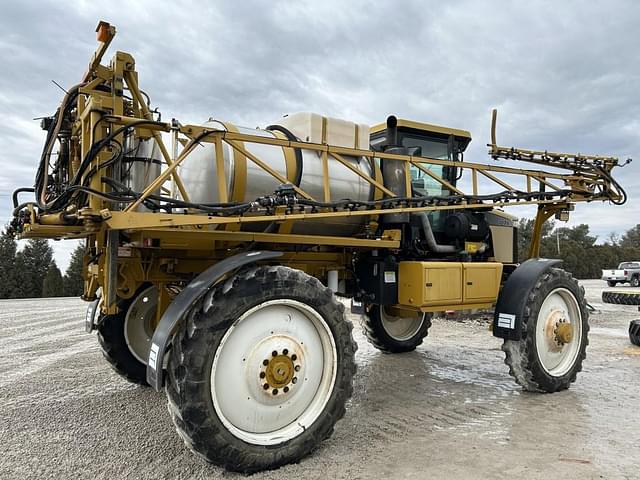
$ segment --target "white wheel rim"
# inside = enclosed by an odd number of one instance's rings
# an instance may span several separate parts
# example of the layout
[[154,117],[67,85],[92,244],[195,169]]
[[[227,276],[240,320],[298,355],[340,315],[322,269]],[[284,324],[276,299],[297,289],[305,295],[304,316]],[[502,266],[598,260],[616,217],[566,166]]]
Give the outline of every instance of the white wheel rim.
[[156,286],[151,286],[140,293],[129,307],[126,314],[124,328],[125,340],[129,349],[135,358],[143,364],[147,363],[153,332],[153,321],[156,315],[158,292]]
[[[260,445],[272,445],[281,443],[296,437],[312,425],[322,413],[333,392],[337,370],[337,349],[331,330],[320,314],[309,306],[297,301],[288,299],[279,299],[262,303],[245,312],[229,329],[222,339],[214,357],[211,372],[211,396],[216,413],[227,429],[235,436],[248,443]],[[282,377],[272,378],[273,374],[282,373]]]
[[400,341],[405,341],[410,339],[418,333],[424,322],[425,313],[418,313],[413,317],[400,317],[391,315],[387,313],[384,306],[378,306],[382,325],[386,333],[395,340]]
[[[558,377],[565,375],[574,365],[579,353],[582,340],[582,321],[581,312],[577,301],[573,293],[564,288],[557,288],[548,294],[539,311],[536,326],[536,346],[538,357],[543,368],[550,375]],[[570,323],[572,332],[570,341],[564,343],[558,336],[558,326],[564,323]]]

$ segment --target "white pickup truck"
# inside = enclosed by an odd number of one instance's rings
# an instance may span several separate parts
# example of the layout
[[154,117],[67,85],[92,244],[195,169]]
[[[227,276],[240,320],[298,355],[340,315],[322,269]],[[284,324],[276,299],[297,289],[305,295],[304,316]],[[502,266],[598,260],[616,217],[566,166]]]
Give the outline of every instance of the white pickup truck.
[[636,287],[640,286],[640,261],[633,261],[631,262],[622,262],[618,267],[618,269],[602,270],[602,279],[607,281],[607,284],[612,287],[619,283],[630,283],[631,287]]

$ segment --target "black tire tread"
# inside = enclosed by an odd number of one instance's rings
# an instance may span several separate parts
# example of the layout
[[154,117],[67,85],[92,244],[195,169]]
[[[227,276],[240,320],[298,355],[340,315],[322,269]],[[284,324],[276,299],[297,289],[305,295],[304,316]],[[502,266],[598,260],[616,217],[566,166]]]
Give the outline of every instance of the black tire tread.
[[606,290],[602,292],[602,300],[604,303],[626,305],[640,305],[640,291],[630,292],[606,291]]
[[629,337],[630,341],[633,345],[640,346],[640,320],[631,320],[629,327]]
[[[584,295],[584,290],[570,274],[564,270],[556,268],[551,268],[540,277],[531,291],[526,302],[523,319],[523,337],[520,341],[508,340],[503,341],[502,349],[505,354],[505,363],[509,368],[509,373],[525,391],[550,393],[567,389],[576,379],[578,374],[582,369],[582,364],[586,356],[586,348],[588,344],[588,333],[589,329],[587,304]],[[550,377],[543,372],[538,360],[534,340],[533,322],[529,324],[530,318],[533,314],[532,309],[537,301],[541,301],[541,291],[546,284],[556,280],[564,281],[568,285],[573,285],[573,291],[576,296],[583,319],[583,333],[584,341],[573,368],[562,377]]]
[[[314,278],[301,271],[282,266],[258,267],[242,271],[222,284],[216,286],[188,311],[182,326],[174,338],[168,366],[168,377],[165,389],[168,400],[168,408],[178,433],[188,448],[207,461],[221,466],[229,470],[247,473],[276,468],[286,464],[298,461],[307,455],[332,434],[335,423],[345,415],[345,404],[352,394],[352,379],[356,369],[354,356],[357,346],[351,336],[352,324],[344,320],[344,306],[336,300],[331,291]],[[307,293],[314,292],[319,302],[313,307],[325,309],[325,319],[334,333],[335,342],[339,343],[338,354],[344,356],[338,363],[338,371],[334,393],[321,417],[303,433],[282,445],[274,446],[263,446],[248,444],[231,434],[215,415],[209,394],[208,403],[203,400],[202,388],[209,384],[192,373],[192,366],[198,363],[205,366],[206,358],[197,351],[207,341],[211,344],[212,335],[220,340],[235,318],[225,318],[224,313],[229,305],[240,304],[235,309],[245,310],[267,300],[269,287],[275,285],[285,286],[290,290],[297,288]],[[333,312],[327,318],[326,312]]]
[[99,321],[99,324],[97,328],[99,344],[103,355],[113,370],[123,378],[132,383],[144,386],[148,386],[146,378],[146,365],[137,360],[130,351],[124,336],[124,325],[126,312],[126,308],[121,310],[119,314],[102,316]]

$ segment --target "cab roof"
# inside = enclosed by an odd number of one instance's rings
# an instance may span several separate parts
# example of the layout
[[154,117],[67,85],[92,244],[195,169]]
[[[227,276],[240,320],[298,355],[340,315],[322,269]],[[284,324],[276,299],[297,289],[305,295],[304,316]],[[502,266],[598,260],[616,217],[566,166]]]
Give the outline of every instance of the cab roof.
[[[407,130],[414,130],[448,136],[450,135],[467,140],[467,144],[471,139],[471,133],[465,130],[446,127],[399,118],[397,120],[397,127]],[[370,134],[374,134],[386,130],[387,126],[385,122],[370,127]]]

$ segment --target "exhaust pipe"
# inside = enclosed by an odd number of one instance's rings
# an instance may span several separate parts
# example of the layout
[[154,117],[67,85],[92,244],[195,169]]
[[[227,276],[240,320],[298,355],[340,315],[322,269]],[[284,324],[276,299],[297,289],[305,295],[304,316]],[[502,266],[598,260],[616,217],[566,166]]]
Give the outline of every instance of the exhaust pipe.
[[387,143],[386,141],[387,147],[394,147],[398,146],[397,125],[397,118],[391,114],[387,119],[386,123],[387,125],[386,133]]
[[[396,160],[384,159],[381,162],[381,167],[384,185],[398,197],[411,197],[411,192],[406,192],[406,175],[405,162]],[[392,115],[387,118],[386,140],[385,153],[403,155],[407,154],[407,148],[398,145],[397,120],[395,116]],[[392,214],[384,214],[381,221],[386,224],[404,224],[409,222],[409,213],[394,213]]]

